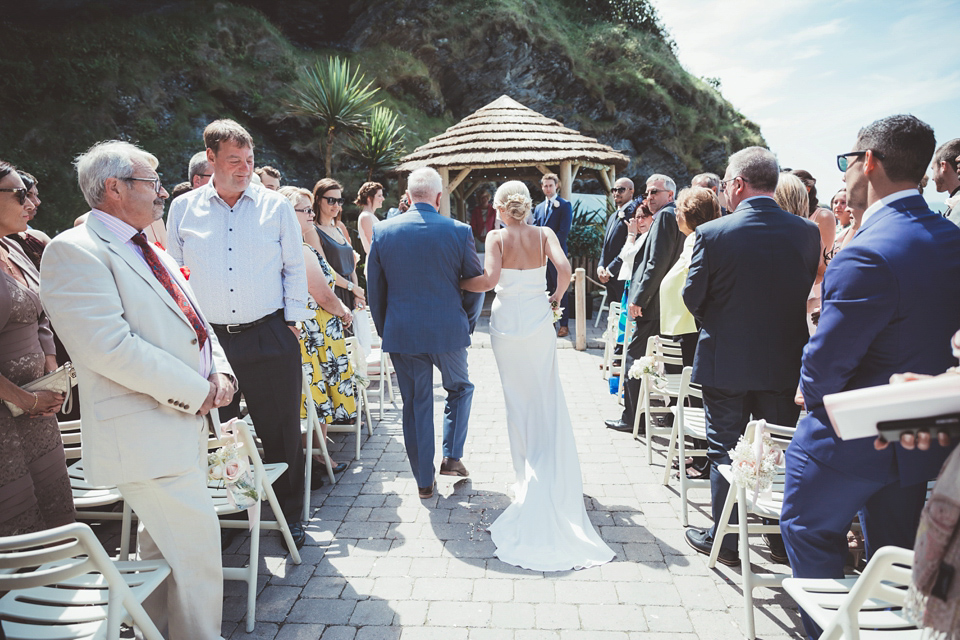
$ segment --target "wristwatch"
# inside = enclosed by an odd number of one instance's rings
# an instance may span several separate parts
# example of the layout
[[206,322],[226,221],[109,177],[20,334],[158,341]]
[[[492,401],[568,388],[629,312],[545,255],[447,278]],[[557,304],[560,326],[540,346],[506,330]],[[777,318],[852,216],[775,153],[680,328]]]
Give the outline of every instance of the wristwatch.
[[349,281],[347,286],[346,288],[348,292],[352,292],[352,289],[353,291],[355,285],[354,284],[352,281]]

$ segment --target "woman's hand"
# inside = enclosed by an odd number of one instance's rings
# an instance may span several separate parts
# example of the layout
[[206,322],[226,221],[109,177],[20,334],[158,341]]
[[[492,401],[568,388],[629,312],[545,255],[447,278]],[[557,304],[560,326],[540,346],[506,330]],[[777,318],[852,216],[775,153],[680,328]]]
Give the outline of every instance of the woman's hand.
[[344,327],[344,328],[348,328],[352,325],[353,317],[352,312],[344,305],[341,303],[342,310],[340,315],[338,315]]
[[45,355],[45,365],[44,369],[45,373],[49,373],[56,370],[59,366],[56,359],[56,356],[52,354]]
[[41,390],[34,393],[37,399],[35,406],[31,409],[30,407],[20,407],[25,409],[27,414],[33,417],[40,417],[51,416],[60,410],[65,398],[65,394],[56,393],[51,391]]
[[629,236],[630,235],[636,236],[638,229],[638,221],[636,216],[629,218],[627,224],[627,228]]
[[365,292],[361,287],[355,285],[352,291],[355,297],[355,308],[361,309],[365,307],[366,303]]

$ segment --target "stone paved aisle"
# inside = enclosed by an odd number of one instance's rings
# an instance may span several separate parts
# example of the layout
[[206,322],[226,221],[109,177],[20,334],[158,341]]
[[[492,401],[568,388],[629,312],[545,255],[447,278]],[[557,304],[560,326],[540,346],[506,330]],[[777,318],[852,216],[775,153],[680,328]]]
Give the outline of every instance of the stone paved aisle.
[[[615,399],[604,391],[598,351],[558,350],[564,388],[576,432],[588,512],[603,538],[617,553],[616,561],[593,569],[546,574],[514,568],[497,560],[486,528],[508,504],[512,474],[501,387],[492,352],[481,339],[469,353],[470,374],[476,388],[464,460],[472,476],[455,484],[440,475],[439,494],[427,501],[419,501],[404,451],[398,412],[391,410],[363,444],[360,462],[354,461],[335,485],[315,490],[302,566],[289,563],[275,531],[263,533],[256,631],[245,634],[243,583],[227,583],[223,628],[224,637],[287,640],[420,640],[522,640],[741,639],[744,614],[738,569],[707,570],[706,557],[695,553],[684,543],[675,481],[670,487],[661,486],[664,440],[651,468],[646,465],[645,449],[628,434],[605,430],[602,421],[620,413]],[[792,601],[781,590],[756,590],[758,638],[798,637],[799,619]],[[241,564],[250,541],[246,534],[233,541],[223,559],[227,565]],[[694,492],[691,525],[704,526],[707,491]],[[335,434],[336,460],[350,460],[353,435]],[[767,564],[767,552],[758,539],[752,558],[760,566],[784,572],[787,567]],[[439,435],[443,391],[437,379],[435,409]]]

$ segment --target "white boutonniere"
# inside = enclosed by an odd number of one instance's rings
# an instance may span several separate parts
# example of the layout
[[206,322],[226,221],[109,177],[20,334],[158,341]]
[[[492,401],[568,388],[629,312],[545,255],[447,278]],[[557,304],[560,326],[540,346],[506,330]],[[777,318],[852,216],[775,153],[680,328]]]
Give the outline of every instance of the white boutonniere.
[[559,201],[555,199],[551,201],[552,203],[552,207],[554,208],[558,208],[559,206]]
[[624,210],[620,210],[617,215],[618,219],[620,220],[624,220],[625,218],[625,212]]

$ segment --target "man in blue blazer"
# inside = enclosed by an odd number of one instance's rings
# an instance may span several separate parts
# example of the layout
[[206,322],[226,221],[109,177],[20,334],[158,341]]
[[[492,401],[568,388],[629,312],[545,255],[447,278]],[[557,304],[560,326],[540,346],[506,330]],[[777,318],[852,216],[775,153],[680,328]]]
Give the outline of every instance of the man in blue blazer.
[[[556,235],[565,254],[567,250],[567,240],[572,224],[572,207],[569,201],[559,197],[557,193],[560,183],[558,176],[552,173],[547,173],[541,178],[541,188],[547,200],[536,206],[534,213],[534,222],[535,226],[550,227]],[[564,337],[569,335],[568,323],[569,314],[568,296],[566,292],[561,300],[561,305],[564,309],[562,316],[558,323],[558,337]],[[547,289],[551,295],[555,292],[557,284],[557,272],[552,263],[548,262],[546,271]]]
[[[898,443],[876,451],[873,438],[842,441],[836,436],[822,402],[826,394],[885,384],[895,372],[938,374],[955,364],[949,339],[960,326],[960,228],[931,211],[916,189],[936,146],[932,128],[912,116],[898,115],[876,121],[860,131],[852,151],[837,157],[844,174],[849,207],[864,211],[859,232],[828,266],[823,283],[822,309],[817,331],[804,351],[800,385],[809,415],[801,422],[786,455],[787,472],[781,527],[794,576],[805,578],[843,578],[847,549],[846,534],[855,515],[859,512],[868,554],[888,544],[912,549],[926,492],[927,481],[935,477],[950,449],[935,445],[928,451],[907,451]],[[804,629],[813,638],[820,636],[820,629],[804,614]]]
[[426,499],[433,496],[435,442],[433,416],[433,366],[439,368],[447,395],[443,426],[441,474],[465,477],[469,474],[461,461],[474,387],[468,378],[466,350],[482,305],[483,295],[460,290],[460,280],[483,274],[469,225],[439,215],[438,209],[442,192],[442,178],[433,168],[416,169],[409,175],[407,196],[412,205],[406,214],[375,224],[367,265],[368,302],[375,325],[382,339],[382,349],[391,354],[403,402],[403,431],[406,450],[421,498]]
[[633,217],[640,202],[633,200],[634,185],[631,179],[623,177],[617,180],[612,190],[614,199],[617,209],[611,215],[607,223],[601,254],[597,268],[598,280],[606,286],[607,296],[607,303],[620,302],[622,298],[625,281],[618,278],[622,262],[619,255],[625,243],[628,231],[627,227],[629,220]]
[[[699,226],[683,300],[701,326],[691,379],[702,386],[706,419],[713,519],[717,523],[730,486],[716,468],[730,462],[729,451],[735,447],[751,417],[786,426],[795,426],[800,411],[794,401],[800,370],[801,353],[808,336],[805,317],[806,301],[814,281],[820,254],[820,236],[816,224],[782,210],[772,198],[780,174],[775,154],[761,147],[749,147],[731,156],[720,190],[732,214]],[[716,525],[709,530],[687,529],[686,538],[691,547],[705,554],[710,554]],[[722,542],[719,560],[728,565],[739,565],[736,535],[727,535]],[[777,537],[770,542],[777,559],[782,559],[781,541]]]

